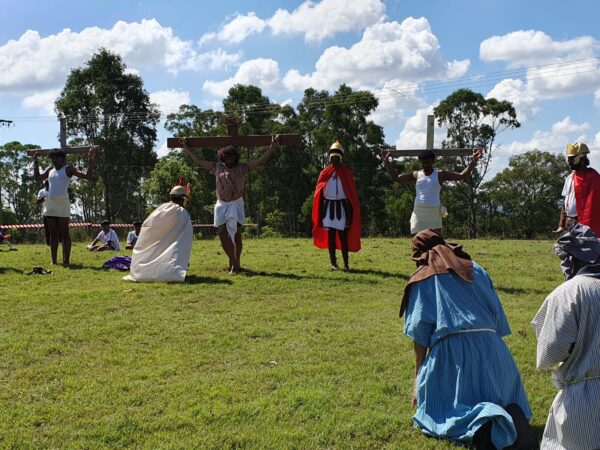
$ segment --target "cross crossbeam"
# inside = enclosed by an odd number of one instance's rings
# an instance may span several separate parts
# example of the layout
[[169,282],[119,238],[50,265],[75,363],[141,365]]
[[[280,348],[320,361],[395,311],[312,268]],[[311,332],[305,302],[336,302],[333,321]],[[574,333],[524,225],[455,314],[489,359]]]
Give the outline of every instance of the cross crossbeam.
[[[221,148],[230,145],[238,147],[252,147],[267,146],[271,144],[272,140],[272,135],[238,135],[240,120],[236,117],[227,117],[225,120],[228,130],[228,135],[224,136],[181,137],[167,138],[167,147],[171,149],[183,147],[184,139],[190,148]],[[279,134],[279,144],[290,146],[301,144],[301,135],[297,134]]]

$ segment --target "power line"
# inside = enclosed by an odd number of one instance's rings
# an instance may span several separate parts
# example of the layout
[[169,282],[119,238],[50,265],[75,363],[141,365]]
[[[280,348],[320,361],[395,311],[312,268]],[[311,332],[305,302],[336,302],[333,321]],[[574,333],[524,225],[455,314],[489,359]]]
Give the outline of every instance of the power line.
[[[558,63],[526,67],[446,80],[424,82],[421,89],[419,83],[409,83],[395,87],[386,86],[380,89],[373,89],[369,91],[381,99],[400,95],[404,97],[414,94],[417,90],[421,95],[429,95],[446,91],[450,89],[461,87],[481,88],[495,85],[499,82],[508,78],[529,80],[548,79],[583,74],[598,71],[599,57],[566,61]],[[124,113],[108,113],[101,115],[87,115],[67,116],[67,120],[76,118],[79,122],[88,123],[111,117],[127,122],[146,121],[150,118],[166,118],[170,113],[165,112],[157,116],[146,111],[133,111]],[[240,115],[252,115],[276,112],[283,107],[278,104],[263,102],[243,106],[232,110]],[[303,101],[305,107],[348,105],[348,99],[336,100],[332,98],[322,99],[316,98]],[[21,121],[32,121],[55,120],[55,116],[25,116],[17,119]],[[201,111],[186,117],[209,117],[225,114],[219,111]],[[354,98],[350,104],[358,104],[372,102],[370,98],[362,100]],[[353,91],[351,96],[360,95],[362,91]]]

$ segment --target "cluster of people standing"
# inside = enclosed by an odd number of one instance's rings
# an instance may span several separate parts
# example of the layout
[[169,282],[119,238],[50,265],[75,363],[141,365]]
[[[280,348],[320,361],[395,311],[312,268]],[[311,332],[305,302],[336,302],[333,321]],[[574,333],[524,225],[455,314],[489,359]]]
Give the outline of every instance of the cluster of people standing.
[[[393,181],[416,183],[416,195],[411,224],[413,256],[417,269],[405,286],[399,314],[404,318],[404,333],[413,341],[415,358],[414,424],[427,435],[480,449],[538,448],[538,439],[529,424],[532,414],[517,366],[503,338],[511,333],[502,305],[487,271],[472,260],[461,245],[447,243],[442,236],[442,219],[445,213],[439,199],[442,183],[466,180],[483,153],[480,148],[473,153],[472,161],[461,173],[434,169],[435,154],[425,151],[419,156],[422,170],[399,175],[390,162],[388,151],[380,155]],[[566,149],[573,172],[565,184],[566,200],[554,250],[560,259],[565,281],[547,297],[532,322],[538,340],[536,362],[538,369],[554,368],[553,381],[558,391],[549,413],[541,445],[545,449],[600,449],[600,326],[600,242],[597,237],[600,207],[595,199],[600,176],[590,167],[585,144],[576,143]],[[193,232],[187,205],[191,198],[191,186],[181,183],[169,192],[169,202],[159,206],[136,230],[129,281],[184,281],[189,265]],[[349,253],[360,250],[361,219],[359,201],[352,171],[343,164],[344,148],[337,140],[328,151],[330,164],[319,174],[313,201],[313,240],[316,247],[328,250],[331,270],[340,270],[335,252],[341,249],[343,270],[350,270]],[[278,136],[274,136],[268,150],[257,160],[242,164],[239,150],[232,145],[219,150],[219,162],[201,160],[184,141],[184,150],[196,166],[215,175],[217,201],[214,208],[214,223],[228,260],[228,271],[233,274],[241,272],[244,179],[247,173],[264,165],[279,145]],[[49,188],[44,210],[49,227],[52,259],[55,264],[59,240],[63,245],[63,263],[69,264],[68,216],[66,187],[72,175],[88,180],[92,176],[95,153],[91,151],[87,173],[67,165],[63,154],[52,155],[53,167],[41,175],[34,155],[35,180],[49,180]],[[107,223],[103,223],[103,229],[88,248],[96,251],[119,246]]]

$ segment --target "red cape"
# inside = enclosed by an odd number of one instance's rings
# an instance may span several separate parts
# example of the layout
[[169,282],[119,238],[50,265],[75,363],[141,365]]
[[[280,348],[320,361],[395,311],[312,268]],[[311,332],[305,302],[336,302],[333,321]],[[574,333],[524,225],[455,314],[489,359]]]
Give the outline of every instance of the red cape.
[[[355,253],[361,249],[360,237],[361,229],[360,208],[353,175],[350,169],[343,166],[336,169],[332,165],[328,165],[320,174],[318,179],[313,202],[312,218],[313,224],[313,235],[314,245],[319,248],[328,249],[328,229],[319,226],[319,206],[326,184],[335,171],[338,173],[346,196],[352,207],[353,212],[351,225],[348,231],[348,250]],[[342,250],[338,235],[336,238],[336,246],[338,250]]]
[[592,229],[597,236],[600,236],[600,174],[595,170],[591,168],[578,170],[573,172],[576,206],[578,218],[578,222],[588,226]]

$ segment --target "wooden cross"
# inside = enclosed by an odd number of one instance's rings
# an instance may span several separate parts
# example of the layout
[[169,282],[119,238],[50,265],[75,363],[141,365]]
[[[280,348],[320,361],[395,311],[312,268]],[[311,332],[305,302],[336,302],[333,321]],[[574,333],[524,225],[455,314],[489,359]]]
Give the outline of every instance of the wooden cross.
[[403,150],[391,149],[387,150],[392,157],[403,157],[418,156],[424,150],[430,150],[437,156],[469,156],[473,153],[474,149],[470,148],[439,149],[434,149],[434,132],[435,122],[434,115],[427,115],[427,130],[426,149],[409,149]]
[[26,149],[29,154],[37,153],[41,156],[47,155],[53,151],[62,150],[67,154],[88,153],[92,146],[78,146],[68,147],[66,144],[66,118],[59,118],[60,122],[60,148],[36,149]]
[[[221,148],[230,145],[238,147],[248,147],[267,146],[271,144],[272,136],[268,135],[250,135],[244,136],[238,134],[240,122],[240,119],[236,117],[226,117],[225,121],[228,131],[228,136],[215,136],[189,137],[185,138],[188,146],[191,148]],[[297,134],[279,134],[279,141],[280,145],[298,145],[301,141],[301,135]],[[167,147],[171,149],[176,148],[183,148],[183,137],[167,138]]]

